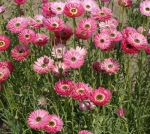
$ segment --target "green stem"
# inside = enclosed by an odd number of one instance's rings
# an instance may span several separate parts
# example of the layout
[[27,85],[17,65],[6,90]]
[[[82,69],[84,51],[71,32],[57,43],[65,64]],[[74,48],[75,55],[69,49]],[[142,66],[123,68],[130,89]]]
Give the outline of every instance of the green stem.
[[33,2],[34,1],[30,0],[30,13],[32,18],[34,16],[33,7]]
[[75,35],[76,23],[75,18],[73,18],[73,33],[74,31],[73,39],[74,49],[76,47],[75,40]]

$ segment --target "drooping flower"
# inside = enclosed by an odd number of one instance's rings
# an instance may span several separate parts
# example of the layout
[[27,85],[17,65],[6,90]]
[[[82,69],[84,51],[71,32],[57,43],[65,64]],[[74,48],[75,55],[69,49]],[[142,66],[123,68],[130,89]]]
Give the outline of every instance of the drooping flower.
[[150,1],[147,0],[140,3],[140,10],[142,14],[149,17],[150,15]]
[[105,33],[99,33],[101,34],[97,34],[94,38],[94,42],[97,47],[102,50],[105,50],[109,48],[111,43],[109,35]]
[[97,61],[98,62],[94,62],[92,67],[93,67],[94,70],[99,73],[101,70],[101,62]]
[[105,105],[109,102],[111,98],[111,94],[110,90],[106,89],[102,87],[99,87],[99,88],[92,91],[89,95],[89,99],[95,104],[99,106],[101,106]]
[[62,44],[58,44],[54,46],[53,45],[52,52],[52,56],[58,58],[62,58],[67,51],[66,46]]
[[0,13],[1,15],[4,11],[5,13],[5,9],[4,6],[0,6]]
[[72,92],[74,89],[75,84],[72,80],[68,79],[61,79],[63,80],[59,80],[59,81],[55,83],[55,87],[54,88],[57,94],[61,95],[62,96],[66,96],[64,97],[70,96]]
[[14,2],[20,5],[26,3],[26,0],[14,0]]
[[93,133],[87,130],[82,130],[77,133],[79,134],[93,134]]
[[71,1],[67,2],[64,8],[64,14],[67,16],[72,18],[81,16],[84,12],[84,8],[81,3],[73,1],[74,2],[69,2]]
[[44,19],[44,24],[47,29],[54,32],[59,31],[61,31],[64,27],[64,21],[61,19],[57,17],[50,17],[52,18]]
[[44,130],[47,132],[54,133],[61,131],[63,127],[63,123],[62,119],[58,116],[54,114],[50,115],[49,114],[48,120],[49,118],[49,121],[45,127],[44,126]]
[[47,2],[43,3],[42,9],[42,13],[43,13],[47,16],[51,16],[56,15],[52,12],[51,7],[51,6],[53,2]]
[[85,11],[90,12],[94,10],[95,8],[99,8],[98,7],[97,3],[93,0],[83,0],[82,4],[84,8]]
[[60,31],[56,31],[55,34],[56,38],[58,38],[62,40],[67,40],[73,35],[73,31],[72,28],[66,25],[64,25],[63,29]]
[[0,34],[0,51],[4,51],[5,50],[10,46],[10,38],[9,37],[2,34],[1,36]]
[[10,73],[9,69],[3,66],[1,66],[0,69],[0,83],[8,79],[8,78],[10,74]]
[[30,128],[36,129],[41,130],[39,129],[44,129],[44,127],[48,124],[49,120],[49,113],[47,111],[43,110],[39,110],[41,109],[37,110],[36,110],[31,113],[30,114],[28,118],[27,122]]
[[129,7],[132,6],[132,0],[118,0],[118,4],[125,7]]
[[27,28],[28,24],[28,22],[27,18],[21,17],[17,17],[12,19],[8,22],[7,27],[12,33],[18,33]]
[[121,109],[116,110],[116,113],[120,116],[121,116],[125,115],[126,111],[124,109],[120,108]]
[[30,49],[27,45],[21,44],[23,45],[18,45],[14,47],[15,48],[11,50],[11,54],[12,58],[18,61],[22,61],[26,60],[26,59],[30,54]]
[[92,88],[88,86],[89,85],[82,82],[79,82],[75,84],[75,87],[71,95],[72,97],[73,98],[77,100],[84,100],[88,98],[88,94],[92,91]]
[[91,12],[92,14],[92,18],[96,19],[94,20],[104,21],[108,20],[112,17],[112,13],[111,9],[110,9],[106,7],[102,7],[101,9],[97,8],[95,9]]
[[93,104],[94,103],[89,100],[81,100],[83,101],[79,101],[79,106],[80,110],[85,111],[90,110],[94,110],[95,109],[95,105]]
[[43,46],[47,44],[49,42],[49,38],[46,34],[42,33],[37,33],[33,41],[33,45],[34,44],[38,46]]
[[52,12],[58,15],[61,14],[63,14],[64,10],[65,4],[64,2],[54,2],[51,4],[51,8]]
[[59,76],[64,75],[62,76],[66,75],[66,74],[68,71],[70,67],[69,67],[62,62],[55,62],[54,67],[53,65],[52,72],[57,76]]
[[38,58],[37,61],[36,60],[33,66],[34,71],[35,71],[40,74],[47,73],[53,68],[54,61],[49,57],[48,56],[45,56]]
[[43,96],[41,96],[38,100],[38,105],[45,107],[47,105],[47,101],[45,97]]
[[120,68],[119,62],[116,60],[112,58],[107,58],[109,59],[106,59],[102,62],[101,67],[104,71],[105,71],[110,75],[118,73],[117,72]]
[[20,42],[27,44],[31,42],[35,39],[36,34],[33,30],[29,29],[25,29],[19,33],[18,37]]
[[5,68],[9,69],[10,73],[12,73],[14,68],[13,64],[11,63],[13,62],[7,61],[1,61],[0,63],[0,67],[7,67]]

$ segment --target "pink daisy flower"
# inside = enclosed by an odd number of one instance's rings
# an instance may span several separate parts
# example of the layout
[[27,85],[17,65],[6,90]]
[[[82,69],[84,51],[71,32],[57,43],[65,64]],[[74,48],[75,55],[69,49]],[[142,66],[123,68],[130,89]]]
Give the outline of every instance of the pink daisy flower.
[[38,28],[44,27],[43,26],[43,18],[45,18],[41,15],[36,15],[33,19],[31,18],[29,23],[31,27]]
[[84,59],[83,55],[76,51],[77,50],[72,49],[68,51],[67,51],[66,55],[65,53],[63,60],[64,58],[64,63],[68,66],[75,69],[76,68],[80,68],[84,63]]
[[33,30],[29,29],[25,29],[19,33],[18,37],[20,42],[28,44],[28,43],[32,42],[35,38],[36,34]]
[[144,48],[148,43],[146,37],[143,37],[145,36],[139,33],[135,32],[131,34],[127,37],[127,40],[129,43],[130,44],[135,47],[135,48],[140,49]]
[[108,49],[110,47],[111,41],[109,35],[105,33],[99,33],[101,34],[97,34],[94,38],[95,45],[100,49],[103,50]]
[[28,24],[28,22],[27,18],[21,17],[16,17],[18,18],[14,18],[9,21],[7,25],[7,27],[10,31],[14,33],[18,33],[27,28]]
[[3,51],[7,49],[10,45],[10,38],[9,37],[4,35],[0,35],[0,51]]
[[54,133],[61,131],[63,127],[63,123],[62,119],[58,116],[54,114],[50,115],[49,114],[48,120],[49,118],[49,121],[45,127],[44,126],[44,130],[47,132]]
[[140,10],[142,14],[146,16],[150,16],[150,1],[146,1],[148,0],[141,2],[140,5]]
[[59,76],[63,75],[64,77],[68,71],[70,67],[69,67],[62,62],[55,62],[54,67],[53,65],[52,71],[55,75],[59,77]]
[[64,14],[67,16],[72,18],[81,16],[84,12],[84,8],[81,3],[75,2],[67,2],[64,8]]
[[61,14],[63,14],[64,10],[65,4],[64,2],[54,2],[51,4],[51,8],[52,12],[58,15]]
[[105,22],[101,22],[99,23],[100,31],[103,32],[109,32],[111,28],[112,29],[116,29],[116,24],[115,26],[112,22],[108,21],[103,21]]
[[95,20],[104,21],[109,20],[112,16],[112,12],[109,8],[105,7],[100,8],[102,9],[97,8],[92,11],[91,14],[92,12],[92,16]]
[[47,44],[49,42],[49,38],[46,34],[42,33],[37,33],[33,41],[33,45],[34,44],[38,46],[43,46]]
[[74,89],[75,84],[72,80],[68,79],[64,80],[66,79],[61,79],[63,80],[59,80],[59,81],[55,83],[55,87],[54,88],[57,94],[61,95],[62,96],[66,96],[64,97],[70,96],[72,92]]
[[91,18],[83,18],[83,19],[79,21],[79,26],[77,26],[86,31],[92,32],[95,32],[97,29],[97,22]]
[[129,7],[132,6],[132,0],[118,0],[118,4],[125,7]]
[[[85,57],[87,53],[86,49],[84,48],[80,48],[82,47],[77,46],[75,50],[78,52],[85,58]],[[74,50],[72,47],[71,50]]]
[[79,82],[75,84],[75,87],[71,95],[72,97],[73,98],[77,100],[83,100],[88,98],[88,96],[87,96],[92,90],[92,88],[88,86],[89,85],[82,82]]
[[9,61],[1,61],[0,64],[0,69],[2,67],[6,67],[10,72],[11,73],[12,73],[14,68],[13,64]]
[[85,40],[92,37],[92,32],[86,31],[82,29],[79,27],[77,27],[75,33],[77,37]]
[[56,31],[55,34],[56,38],[58,38],[62,40],[67,40],[73,35],[73,31],[72,28],[66,25],[64,25],[63,29],[60,31]]
[[121,109],[116,110],[116,113],[120,116],[121,116],[125,115],[126,111],[124,109],[120,108]]
[[140,51],[133,46],[124,39],[123,38],[121,45],[122,51],[129,54],[136,54],[140,52]]
[[93,110],[95,109],[95,105],[93,104],[94,103],[89,100],[81,100],[83,101],[79,101],[79,106],[80,110],[84,111]]
[[91,134],[93,133],[87,130],[82,130],[77,133],[79,134]]
[[111,92],[109,90],[102,87],[97,88],[99,89],[92,90],[94,91],[90,93],[89,98],[93,103],[99,106],[101,106],[105,105],[110,101],[111,97]]
[[52,52],[52,56],[58,58],[62,58],[67,51],[66,46],[65,46],[62,44],[58,44],[54,46],[53,45]]
[[0,67],[0,82],[2,82],[6,80],[7,78],[8,80],[8,78],[10,74],[10,73],[9,69],[4,66]]
[[97,3],[93,0],[83,0],[82,4],[84,8],[85,11],[90,12],[94,10],[95,8],[99,8],[98,7]]
[[26,3],[26,0],[14,0],[14,2],[20,5]]
[[64,21],[61,19],[57,17],[50,17],[52,18],[44,19],[44,24],[47,29],[54,32],[59,31],[61,31],[64,27]]
[[44,13],[46,15],[51,16],[56,15],[52,12],[51,7],[51,6],[53,2],[45,2],[47,3],[43,3],[42,9],[42,13]]
[[33,67],[34,71],[35,71],[40,74],[47,73],[53,68],[54,61],[49,57],[48,56],[44,56],[39,58],[38,58],[36,62],[34,63]]
[[101,62],[97,61],[98,62],[94,62],[92,67],[93,67],[94,70],[99,73],[101,70]]
[[27,45],[21,44],[23,45],[19,45],[15,46],[15,48],[11,50],[11,54],[12,58],[18,61],[22,61],[26,60],[26,59],[30,54],[30,49]]
[[123,29],[122,34],[124,38],[126,38],[131,34],[137,32],[137,30],[131,27],[127,27]]
[[4,11],[5,13],[5,8],[2,6],[0,6],[0,13],[1,15]]
[[102,69],[106,71],[109,75],[116,74],[117,71],[119,70],[120,66],[118,61],[112,58],[107,58],[109,59],[106,59],[102,62],[101,67]]
[[28,118],[27,122],[30,128],[37,129],[39,130],[42,129],[48,124],[49,120],[49,113],[47,111],[43,110],[36,110],[31,113],[30,114]]
[[140,25],[137,29],[137,32],[141,34],[142,34],[147,31],[146,30],[146,29],[141,26]]

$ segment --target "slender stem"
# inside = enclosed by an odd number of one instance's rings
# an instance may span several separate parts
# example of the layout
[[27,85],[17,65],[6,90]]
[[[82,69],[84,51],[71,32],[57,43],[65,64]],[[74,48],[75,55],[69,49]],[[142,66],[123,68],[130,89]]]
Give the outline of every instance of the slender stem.
[[73,39],[74,49],[76,47],[75,40],[75,35],[76,23],[75,18],[73,18],[73,33],[74,31]]

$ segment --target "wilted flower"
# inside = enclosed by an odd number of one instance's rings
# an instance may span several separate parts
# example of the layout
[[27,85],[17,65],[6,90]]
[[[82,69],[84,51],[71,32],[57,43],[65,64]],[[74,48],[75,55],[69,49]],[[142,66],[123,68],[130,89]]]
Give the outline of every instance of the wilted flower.
[[47,101],[45,97],[43,96],[39,98],[38,101],[38,105],[45,107],[47,105]]
[[83,101],[79,101],[79,106],[80,110],[86,111],[89,110],[94,110],[95,109],[95,105],[93,104],[94,103],[89,100],[81,100]]
[[124,109],[120,108],[121,109],[116,110],[116,113],[120,116],[121,116],[125,115],[126,111]]

